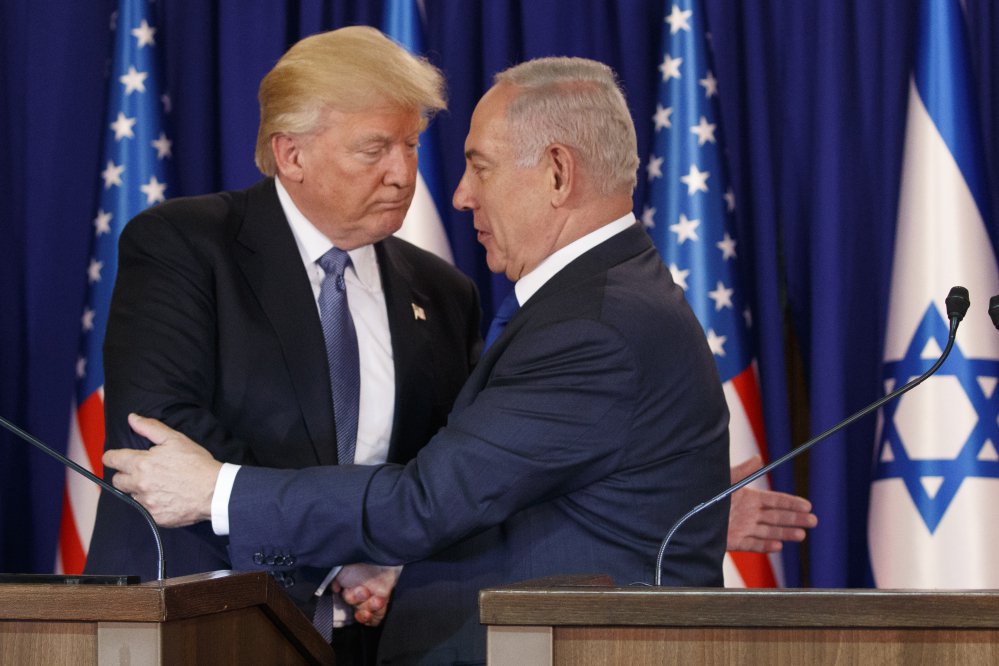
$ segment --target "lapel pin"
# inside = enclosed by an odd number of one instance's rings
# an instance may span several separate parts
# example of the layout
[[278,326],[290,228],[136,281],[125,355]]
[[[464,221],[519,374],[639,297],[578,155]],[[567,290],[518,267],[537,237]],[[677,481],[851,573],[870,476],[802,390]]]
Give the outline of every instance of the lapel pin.
[[423,308],[414,303],[411,303],[414,319],[424,321],[426,320],[426,314]]

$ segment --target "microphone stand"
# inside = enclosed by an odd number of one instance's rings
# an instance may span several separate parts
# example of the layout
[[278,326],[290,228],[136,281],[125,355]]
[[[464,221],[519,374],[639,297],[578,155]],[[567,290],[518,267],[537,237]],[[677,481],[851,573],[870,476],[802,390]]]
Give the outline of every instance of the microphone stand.
[[157,580],[162,581],[165,577],[165,561],[161,536],[154,520],[147,510],[142,505],[127,494],[119,490],[81,466],[74,461],[52,449],[33,436],[4,418],[0,416],[0,426],[17,436],[40,449],[66,466],[77,472],[111,493],[117,498],[135,507],[142,515],[152,530],[158,554],[158,565]]
[[657,557],[655,579],[655,586],[661,586],[662,562],[668,545],[677,529],[694,515],[724,499],[780,465],[794,458],[808,450],[817,443],[825,439],[890,401],[917,386],[937,371],[948,356],[954,343],[958,326],[969,306],[968,291],[962,287],[953,287],[946,301],[950,323],[948,341],[943,353],[930,369],[922,375],[883,397],[808,441],[793,449],[783,456],[749,475],[712,498],[696,506],[680,518],[671,528],[662,542]]

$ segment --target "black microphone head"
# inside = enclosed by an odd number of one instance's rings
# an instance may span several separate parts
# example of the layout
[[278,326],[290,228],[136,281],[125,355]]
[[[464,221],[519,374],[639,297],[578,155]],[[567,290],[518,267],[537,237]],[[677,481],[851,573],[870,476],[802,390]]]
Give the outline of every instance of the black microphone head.
[[995,327],[999,330],[999,295],[994,295],[996,296],[991,297],[989,305],[989,314]]
[[947,315],[950,320],[956,317],[958,322],[962,321],[970,305],[969,291],[965,288],[960,286],[954,286],[951,289],[945,302],[947,310]]

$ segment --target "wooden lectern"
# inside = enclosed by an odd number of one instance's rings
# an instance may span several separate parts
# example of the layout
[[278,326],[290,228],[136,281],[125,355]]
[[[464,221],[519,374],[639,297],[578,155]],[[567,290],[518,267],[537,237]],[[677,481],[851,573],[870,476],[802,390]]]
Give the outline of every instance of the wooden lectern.
[[927,664],[999,664],[999,591],[843,590],[800,589],[756,590],[632,587],[612,587],[607,577],[570,577],[539,580],[501,588],[483,590],[480,594],[480,619],[488,628],[489,666],[623,664]]
[[263,572],[245,573],[221,571],[129,586],[69,585],[57,584],[6,584],[0,587],[0,664],[99,664],[103,665],[258,664],[334,664],[332,650],[270,576]]

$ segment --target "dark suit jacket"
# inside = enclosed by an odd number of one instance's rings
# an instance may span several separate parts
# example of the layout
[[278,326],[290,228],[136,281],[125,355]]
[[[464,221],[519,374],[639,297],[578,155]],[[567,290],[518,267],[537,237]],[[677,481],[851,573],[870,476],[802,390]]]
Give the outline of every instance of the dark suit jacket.
[[[127,225],[120,239],[118,272],[105,339],[106,448],[144,448],[148,444],[130,431],[125,418],[130,411],[157,417],[205,445],[218,460],[280,468],[296,468],[337,463],[335,428],[324,342],[315,299],[291,231],[279,203],[273,180],[265,180],[246,190],[173,200],[144,212]],[[443,424],[457,394],[479,353],[479,304],[474,284],[445,262],[401,240],[390,238],[376,245],[393,347],[396,388],[394,417],[389,461],[408,462]],[[101,499],[87,564],[88,572],[127,573],[154,579],[156,558],[153,540],[134,510],[105,494]],[[168,577],[231,567],[224,540],[215,536],[207,524],[164,532]],[[285,565],[279,578],[300,601],[316,589],[302,579],[319,580],[325,572],[304,572]],[[416,319],[413,305],[422,307],[426,319]]]
[[[230,552],[237,567],[251,568],[255,559],[277,555],[312,564],[362,560],[407,564],[399,581],[378,654],[388,663],[475,663],[485,659],[484,631],[476,619],[479,588],[543,576],[579,572],[611,574],[618,583],[652,582],[657,548],[668,527],[691,507],[728,486],[728,413],[714,362],[699,325],[644,231],[636,225],[584,254],[543,286],[516,314],[495,344],[485,353],[459,395],[446,427],[407,466],[316,468],[293,472],[246,467],[238,473],[230,502]],[[677,533],[664,564],[664,582],[670,585],[721,586],[727,519],[727,503],[700,514]]]

